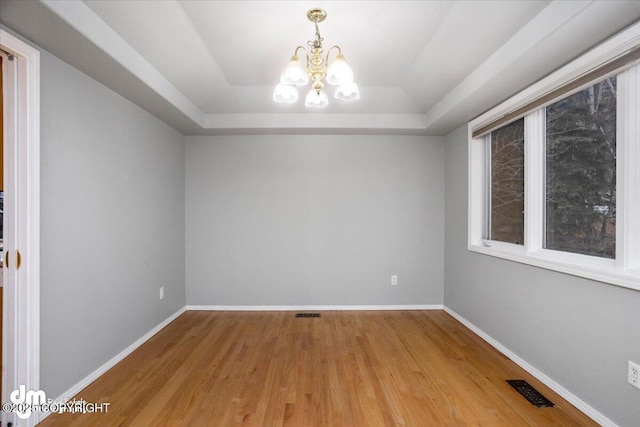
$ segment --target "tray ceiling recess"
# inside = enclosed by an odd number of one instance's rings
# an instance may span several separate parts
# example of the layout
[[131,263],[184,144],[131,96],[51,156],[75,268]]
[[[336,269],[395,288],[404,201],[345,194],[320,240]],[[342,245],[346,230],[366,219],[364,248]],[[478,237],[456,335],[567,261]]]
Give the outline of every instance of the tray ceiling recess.
[[[443,135],[465,123],[640,19],[640,1],[478,1],[259,1],[119,1],[2,0],[0,22],[186,134],[398,134]],[[309,39],[309,21],[304,17],[310,9],[323,9],[328,16],[321,24],[324,46],[340,45],[357,80],[360,98],[357,102],[342,102],[327,91],[330,101],[324,109],[305,108],[304,101],[282,105],[273,101],[273,91],[296,44]]]

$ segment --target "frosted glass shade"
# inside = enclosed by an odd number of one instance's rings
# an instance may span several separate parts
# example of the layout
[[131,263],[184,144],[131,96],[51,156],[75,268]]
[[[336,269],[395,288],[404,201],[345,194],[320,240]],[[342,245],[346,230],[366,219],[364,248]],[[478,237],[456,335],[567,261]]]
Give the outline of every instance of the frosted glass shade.
[[328,98],[325,92],[321,90],[318,93],[315,89],[311,89],[308,93],[305,100],[305,106],[311,108],[325,108],[328,104]]
[[305,85],[309,82],[309,78],[308,73],[305,66],[301,62],[297,56],[293,56],[287,66],[281,77],[281,83],[290,85],[301,86]]
[[336,90],[335,94],[335,98],[339,99],[346,102],[352,102],[357,100],[360,98],[360,94],[359,89],[356,83],[352,82],[346,84],[340,85]]
[[326,79],[327,82],[332,85],[341,85],[353,82],[353,72],[350,66],[347,62],[342,54],[338,54],[331,64],[329,66],[327,70]]
[[273,98],[275,102],[280,103],[295,103],[298,99],[298,94],[297,90],[295,86],[281,83],[275,86],[273,94]]

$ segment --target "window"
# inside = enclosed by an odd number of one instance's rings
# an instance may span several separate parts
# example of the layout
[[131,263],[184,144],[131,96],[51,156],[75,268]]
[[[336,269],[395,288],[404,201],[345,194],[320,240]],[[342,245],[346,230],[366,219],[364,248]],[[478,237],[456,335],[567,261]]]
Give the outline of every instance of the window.
[[[469,123],[469,250],[622,286],[640,290],[640,147],[640,54],[640,23],[623,32]],[[629,37],[634,37],[635,45],[630,47]]]
[[524,118],[512,123],[490,133],[491,166],[490,216],[489,239],[513,243],[522,245],[524,241]]
[[546,107],[545,117],[546,131],[546,192],[545,196],[546,216],[546,248],[609,258],[615,258],[616,176],[616,80],[615,75]]

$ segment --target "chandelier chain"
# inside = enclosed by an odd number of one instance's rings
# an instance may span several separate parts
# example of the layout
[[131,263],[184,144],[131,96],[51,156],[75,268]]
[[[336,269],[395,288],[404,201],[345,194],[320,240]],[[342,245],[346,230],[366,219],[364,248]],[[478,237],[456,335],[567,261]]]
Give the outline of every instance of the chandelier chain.
[[317,21],[313,24],[315,24],[315,40],[311,40],[307,42],[308,45],[313,47],[316,48],[322,48],[322,42],[325,39],[321,37],[319,29],[318,22]]

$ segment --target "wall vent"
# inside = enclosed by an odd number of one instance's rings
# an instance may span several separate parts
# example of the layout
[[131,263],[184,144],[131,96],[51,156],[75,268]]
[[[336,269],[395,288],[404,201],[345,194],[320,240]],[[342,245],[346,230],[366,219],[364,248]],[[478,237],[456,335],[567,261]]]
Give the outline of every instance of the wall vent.
[[532,404],[540,408],[543,407],[554,407],[553,403],[545,397],[525,380],[506,380],[509,384]]
[[321,317],[320,314],[321,313],[296,313],[295,317],[298,318],[317,318]]

